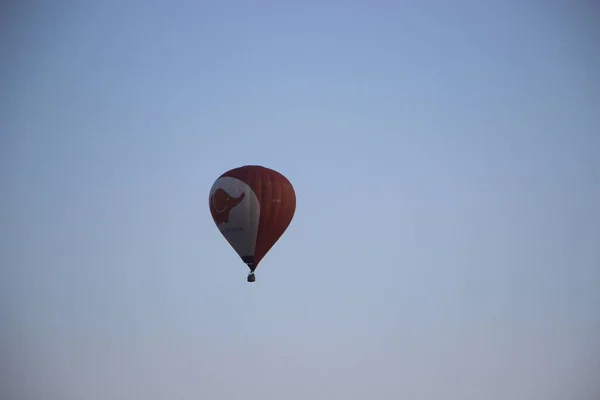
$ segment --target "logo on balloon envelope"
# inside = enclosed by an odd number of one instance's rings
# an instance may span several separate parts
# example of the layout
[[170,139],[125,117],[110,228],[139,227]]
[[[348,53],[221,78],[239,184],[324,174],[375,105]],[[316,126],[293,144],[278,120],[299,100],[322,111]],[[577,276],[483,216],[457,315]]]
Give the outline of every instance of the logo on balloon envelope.
[[250,186],[241,180],[236,178],[224,176],[217,179],[210,191],[209,200],[210,211],[214,221],[220,231],[240,257],[254,256],[260,218],[260,204],[256,195]]
[[242,192],[238,197],[233,197],[223,189],[219,188],[211,195],[210,204],[210,210],[214,218],[215,223],[218,225],[229,222],[229,218],[231,210],[237,206],[245,197],[245,193]]

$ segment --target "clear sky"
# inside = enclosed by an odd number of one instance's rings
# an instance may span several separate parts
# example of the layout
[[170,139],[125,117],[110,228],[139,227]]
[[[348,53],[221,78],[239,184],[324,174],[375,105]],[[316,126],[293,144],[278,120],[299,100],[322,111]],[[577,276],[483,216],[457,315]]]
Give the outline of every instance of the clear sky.
[[[599,9],[593,2],[475,1],[270,1],[113,1],[41,2],[30,7],[3,4],[0,20],[0,195],[0,343],[3,399],[84,400],[232,399],[593,400],[600,398],[600,44]],[[277,169],[291,180],[297,192],[297,213],[289,229],[260,264],[255,285],[246,284],[247,269],[215,227],[208,209],[208,189],[223,171],[248,163]]]

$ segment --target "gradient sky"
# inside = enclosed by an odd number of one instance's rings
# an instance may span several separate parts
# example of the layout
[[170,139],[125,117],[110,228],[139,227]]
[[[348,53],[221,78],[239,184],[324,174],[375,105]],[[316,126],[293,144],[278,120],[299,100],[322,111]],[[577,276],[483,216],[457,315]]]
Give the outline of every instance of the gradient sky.
[[[508,0],[504,1],[293,2],[275,1],[115,1],[42,2],[32,7],[3,5],[1,16],[0,158],[0,352],[3,400],[357,399],[466,400],[594,400],[600,398],[600,44],[599,9],[590,2]],[[256,284],[246,284],[247,269],[214,226],[208,210],[208,190],[221,172],[246,164],[259,164],[281,171],[295,185],[298,201],[295,221],[259,266]]]

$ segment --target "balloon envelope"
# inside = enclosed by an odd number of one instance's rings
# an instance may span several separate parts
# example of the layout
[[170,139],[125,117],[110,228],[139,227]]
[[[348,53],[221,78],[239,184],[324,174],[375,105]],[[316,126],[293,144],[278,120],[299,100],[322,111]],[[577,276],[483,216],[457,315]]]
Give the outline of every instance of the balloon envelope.
[[288,179],[277,171],[261,166],[250,165],[233,169],[222,174],[214,183],[210,191],[209,200],[209,206],[212,217],[219,230],[237,253],[253,272],[267,253],[279,239],[286,230],[293,218],[296,206],[296,198],[294,188]]

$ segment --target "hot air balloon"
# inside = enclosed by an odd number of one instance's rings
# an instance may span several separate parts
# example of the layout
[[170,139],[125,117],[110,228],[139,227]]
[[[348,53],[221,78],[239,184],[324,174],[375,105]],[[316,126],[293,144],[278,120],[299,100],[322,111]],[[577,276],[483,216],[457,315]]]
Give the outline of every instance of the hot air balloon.
[[226,171],[216,180],[210,189],[209,206],[212,217],[220,232],[250,269],[247,282],[255,282],[255,271],[262,259],[287,229],[293,218],[296,206],[296,198],[294,188],[288,179],[277,171],[262,166],[248,165]]

